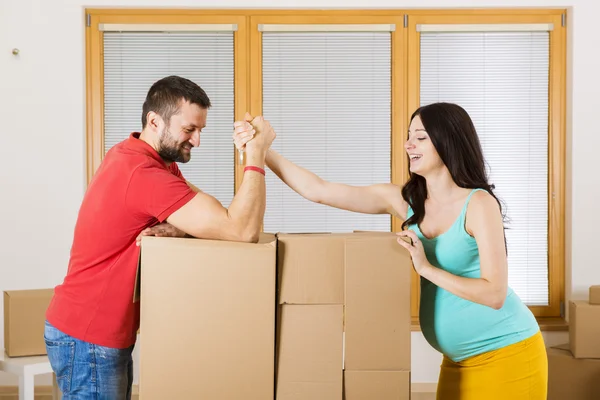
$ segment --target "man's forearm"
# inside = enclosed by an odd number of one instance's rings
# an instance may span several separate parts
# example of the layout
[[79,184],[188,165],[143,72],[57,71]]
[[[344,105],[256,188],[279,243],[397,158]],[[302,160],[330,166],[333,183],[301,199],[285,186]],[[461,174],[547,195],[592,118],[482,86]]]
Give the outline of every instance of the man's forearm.
[[[242,183],[228,209],[229,216],[239,226],[242,237],[254,241],[258,240],[258,236],[261,230],[266,206],[266,193],[265,178],[261,173],[254,171],[249,171],[244,174]],[[247,166],[255,166],[264,169],[265,161],[265,157],[263,153],[247,153]]]

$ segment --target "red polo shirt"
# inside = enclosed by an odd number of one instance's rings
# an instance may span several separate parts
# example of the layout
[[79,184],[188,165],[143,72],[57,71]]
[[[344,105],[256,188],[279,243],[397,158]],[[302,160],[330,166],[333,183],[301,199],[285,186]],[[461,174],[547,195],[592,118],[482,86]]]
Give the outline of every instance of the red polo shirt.
[[135,244],[137,236],[146,228],[166,220],[168,216],[188,202],[196,195],[187,185],[176,163],[167,166],[154,149],[139,138],[139,133],[134,133],[129,138],[113,147],[106,155],[102,163],[89,185],[80,208],[74,234],[67,274],[63,283],[55,288],[55,294],[47,311],[46,318],[50,323],[63,332],[80,340],[111,348],[125,348],[134,345],[139,324],[139,303],[133,303],[133,293],[140,248]]

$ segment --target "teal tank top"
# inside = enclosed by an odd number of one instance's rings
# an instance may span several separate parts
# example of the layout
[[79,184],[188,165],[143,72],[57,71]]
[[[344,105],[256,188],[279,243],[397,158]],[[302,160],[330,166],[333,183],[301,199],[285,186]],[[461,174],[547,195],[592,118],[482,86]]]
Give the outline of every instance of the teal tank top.
[[[507,346],[529,338],[539,331],[539,325],[530,310],[509,287],[503,307],[498,310],[461,298],[437,286],[421,277],[420,322],[423,335],[431,346],[455,362],[459,362],[470,357]],[[434,266],[461,277],[477,278],[481,276],[479,251],[476,240],[466,232],[465,221],[467,206],[473,194],[480,189],[474,189],[468,196],[459,216],[448,231],[432,239],[424,237],[417,224],[407,227],[415,232],[422,242],[428,261]],[[414,213],[409,206],[407,218]]]

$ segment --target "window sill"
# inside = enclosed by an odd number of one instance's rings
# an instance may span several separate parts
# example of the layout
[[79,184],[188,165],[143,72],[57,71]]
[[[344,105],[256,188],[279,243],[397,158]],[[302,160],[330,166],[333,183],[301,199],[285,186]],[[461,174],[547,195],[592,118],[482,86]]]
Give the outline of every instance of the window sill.
[[[568,322],[564,318],[558,317],[536,317],[537,320],[540,327],[541,331],[568,331],[569,327]],[[412,318],[411,327],[411,331],[421,331],[420,325],[418,319],[419,318]]]

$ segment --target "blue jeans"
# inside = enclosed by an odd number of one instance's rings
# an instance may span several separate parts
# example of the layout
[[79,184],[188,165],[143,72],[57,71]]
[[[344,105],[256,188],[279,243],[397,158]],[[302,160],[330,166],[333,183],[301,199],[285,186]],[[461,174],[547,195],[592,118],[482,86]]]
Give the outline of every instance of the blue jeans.
[[126,349],[117,349],[105,347],[81,341],[62,332],[46,321],[44,337],[49,360],[57,379],[58,386],[63,396],[63,400],[130,400],[133,380],[133,363],[132,356],[133,346]]

